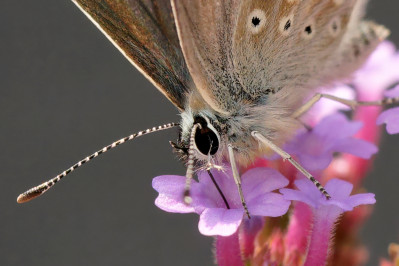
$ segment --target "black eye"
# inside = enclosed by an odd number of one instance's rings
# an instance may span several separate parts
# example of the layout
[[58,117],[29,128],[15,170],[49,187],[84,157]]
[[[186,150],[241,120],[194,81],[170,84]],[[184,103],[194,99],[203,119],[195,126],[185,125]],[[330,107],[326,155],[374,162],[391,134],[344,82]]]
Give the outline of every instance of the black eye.
[[202,128],[197,128],[195,135],[195,143],[198,149],[202,154],[206,155],[211,154],[209,155],[213,155],[217,152],[219,145],[219,141],[217,136],[215,132],[211,129],[205,126],[202,126]]

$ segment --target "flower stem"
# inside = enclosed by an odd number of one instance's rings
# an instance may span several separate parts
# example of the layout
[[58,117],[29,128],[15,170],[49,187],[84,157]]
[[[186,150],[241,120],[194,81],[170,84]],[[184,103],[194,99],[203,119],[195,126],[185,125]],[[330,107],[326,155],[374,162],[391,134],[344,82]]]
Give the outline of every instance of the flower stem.
[[331,240],[336,221],[342,212],[338,207],[334,206],[329,206],[327,207],[321,208],[314,211],[314,220],[313,229],[310,240],[310,243],[306,260],[304,266],[319,266],[326,265],[329,253],[329,247]]
[[238,231],[232,235],[227,237],[219,236],[215,237],[215,254],[217,265],[222,266],[242,266],[244,265],[242,260],[240,247],[238,235]]

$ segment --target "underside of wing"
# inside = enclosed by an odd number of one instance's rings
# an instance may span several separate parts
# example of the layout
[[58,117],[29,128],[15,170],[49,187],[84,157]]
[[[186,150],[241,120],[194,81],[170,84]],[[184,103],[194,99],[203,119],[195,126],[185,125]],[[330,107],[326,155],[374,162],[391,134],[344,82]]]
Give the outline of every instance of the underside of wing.
[[180,109],[184,108],[187,95],[193,84],[181,50],[176,30],[170,2],[170,0],[72,0],[92,21],[122,53],[131,63],[135,66],[175,105]]
[[[239,10],[242,0],[216,0],[212,1],[192,0],[172,0],[172,6],[183,51],[188,66],[196,86],[198,90],[207,103],[217,111],[224,113],[232,109],[239,98],[235,98],[242,91],[242,87],[234,71],[232,48],[233,46],[233,35],[236,23],[236,19],[235,15]],[[233,100],[228,98],[233,96]],[[229,101],[223,101],[225,99]]]
[[300,95],[296,97],[300,102],[306,92],[321,86],[326,86],[332,82],[346,78],[363,63],[376,46],[387,36],[388,31],[381,26],[372,23],[361,21],[367,1],[363,0],[218,0],[211,1],[195,0],[172,0],[175,16],[184,54],[189,68],[193,75],[193,79],[204,98],[220,109],[229,111],[240,106],[236,102],[255,103],[267,100],[279,91],[286,91],[285,94]]

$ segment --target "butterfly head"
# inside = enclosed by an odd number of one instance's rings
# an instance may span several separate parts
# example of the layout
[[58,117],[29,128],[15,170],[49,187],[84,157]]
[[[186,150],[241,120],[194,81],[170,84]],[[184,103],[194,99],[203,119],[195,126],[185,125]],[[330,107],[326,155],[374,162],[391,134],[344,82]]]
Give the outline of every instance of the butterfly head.
[[207,114],[207,112],[193,114],[190,110],[189,112],[183,112],[182,114],[181,129],[179,139],[176,143],[171,142],[172,147],[180,154],[183,160],[186,159],[189,151],[190,145],[192,145],[197,161],[208,161],[210,157],[214,157],[218,156],[221,149],[223,132],[218,119],[212,114]]

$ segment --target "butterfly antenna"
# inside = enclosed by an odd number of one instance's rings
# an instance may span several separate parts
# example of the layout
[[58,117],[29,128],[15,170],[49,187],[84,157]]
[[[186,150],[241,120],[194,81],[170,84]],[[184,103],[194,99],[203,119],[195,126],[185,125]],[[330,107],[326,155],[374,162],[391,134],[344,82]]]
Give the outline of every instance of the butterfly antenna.
[[59,181],[64,177],[84,164],[88,162],[102,154],[126,142],[134,139],[140,136],[164,130],[179,126],[179,123],[169,123],[167,124],[141,131],[116,141],[109,145],[86,157],[55,177],[37,186],[30,189],[23,193],[18,196],[17,201],[18,203],[22,203],[27,202],[43,194],[52,187]]
[[189,205],[192,201],[190,194],[191,181],[193,177],[194,171],[194,149],[195,135],[197,128],[201,128],[201,124],[195,124],[192,129],[190,136],[190,141],[188,153],[188,159],[186,176],[186,180],[184,194],[184,202]]

